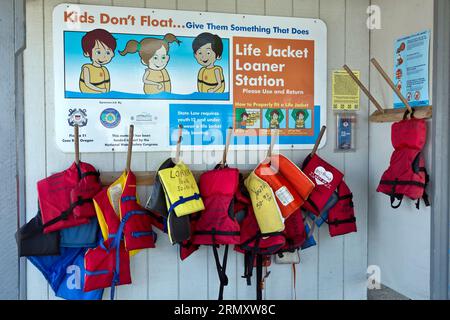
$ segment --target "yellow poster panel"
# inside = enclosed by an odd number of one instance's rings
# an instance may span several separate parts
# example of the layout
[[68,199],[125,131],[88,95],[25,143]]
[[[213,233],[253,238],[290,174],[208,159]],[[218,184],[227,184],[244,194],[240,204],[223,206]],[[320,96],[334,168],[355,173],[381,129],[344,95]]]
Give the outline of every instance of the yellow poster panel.
[[[332,106],[333,110],[353,110],[351,111],[359,110],[360,94],[359,88],[355,82],[351,78],[345,70],[334,70],[332,76]],[[356,76],[360,78],[360,71],[353,71]]]

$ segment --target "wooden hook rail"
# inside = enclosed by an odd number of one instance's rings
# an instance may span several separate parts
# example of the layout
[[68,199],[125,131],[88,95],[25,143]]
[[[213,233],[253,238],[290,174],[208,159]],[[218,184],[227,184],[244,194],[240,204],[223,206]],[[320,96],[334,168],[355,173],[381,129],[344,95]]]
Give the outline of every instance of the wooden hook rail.
[[272,130],[271,131],[271,141],[267,154],[266,158],[269,159],[272,157],[274,147],[276,143],[279,133],[278,129],[274,129]]
[[399,98],[404,104],[410,113],[412,112],[412,108],[407,100],[396,86],[375,58],[372,58],[371,61],[372,63],[385,80],[391,88],[396,94]]
[[372,94],[370,92],[358,78],[353,72],[347,65],[344,65],[343,67],[347,72],[353,80],[366,95],[369,99],[375,106],[380,113],[384,113],[384,109],[382,107]]
[[180,123],[178,133],[178,138],[176,148],[175,163],[176,164],[178,164],[180,160],[181,147],[182,139],[183,127]]
[[227,162],[227,157],[229,149],[230,144],[231,142],[231,138],[233,130],[232,128],[228,128],[227,133],[226,143],[224,149],[221,165],[220,164],[221,168],[224,168],[226,166]]
[[132,153],[134,134],[134,125],[130,125],[129,130],[129,135],[128,139],[129,139],[127,155],[126,170],[128,172],[132,171],[131,170],[131,165]]
[[311,156],[314,156],[316,153],[318,149],[322,139],[324,135],[326,130],[326,126],[323,126],[316,141],[313,149],[311,153]]
[[75,124],[74,127],[74,138],[75,156],[75,161],[76,165],[79,165],[80,159],[79,142],[79,128],[78,124]]

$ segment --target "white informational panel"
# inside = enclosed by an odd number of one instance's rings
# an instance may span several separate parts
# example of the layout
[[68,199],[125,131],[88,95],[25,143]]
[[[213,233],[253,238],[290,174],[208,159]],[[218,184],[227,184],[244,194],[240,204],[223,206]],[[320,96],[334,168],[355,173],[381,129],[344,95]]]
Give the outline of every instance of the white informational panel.
[[206,150],[221,149],[225,141],[226,130],[231,127],[235,129],[231,148],[252,150],[266,147],[270,141],[271,129],[279,129],[279,145],[281,149],[311,149],[322,125],[326,124],[327,92],[327,32],[325,24],[318,19],[261,16],[100,6],[62,4],[56,7],[53,14],[54,69],[55,75],[55,137],[58,147],[64,152],[73,152],[73,124],[79,124],[81,151],[86,152],[126,151],[128,141],[128,126],[135,124],[134,151],[170,151],[176,143],[178,127],[183,125],[183,147]]

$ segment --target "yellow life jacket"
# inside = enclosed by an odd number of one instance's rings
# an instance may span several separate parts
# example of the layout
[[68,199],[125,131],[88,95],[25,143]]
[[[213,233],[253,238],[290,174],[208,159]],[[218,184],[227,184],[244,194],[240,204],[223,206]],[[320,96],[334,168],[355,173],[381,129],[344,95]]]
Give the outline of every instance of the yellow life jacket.
[[250,195],[252,205],[261,233],[265,234],[284,231],[284,218],[283,218],[279,207],[276,201],[274,193],[269,184],[260,178],[253,171],[244,183]]
[[200,192],[194,176],[188,167],[181,161],[174,167],[165,169],[158,171],[158,174],[164,189],[166,198],[166,202],[169,213],[170,214],[173,210],[177,216],[180,217],[205,210],[204,204],[200,196]]
[[147,80],[162,84],[162,88],[158,89],[157,85],[151,84],[144,84],[144,90],[145,94],[155,94],[163,92],[171,92],[171,82],[170,77],[166,69],[163,69],[159,71],[157,70],[149,70],[149,73],[146,79]]
[[83,93],[100,93],[102,92],[95,91],[90,88],[85,84],[84,73],[84,68],[88,68],[90,77],[89,82],[97,88],[106,89],[106,93],[110,91],[110,77],[109,72],[107,68],[103,66],[101,67],[97,67],[91,64],[84,64],[82,68],[80,76],[79,85],[80,91]]
[[219,66],[215,66],[212,68],[206,68],[204,67],[200,69],[198,76],[197,83],[198,87],[198,91],[201,92],[207,93],[209,89],[215,88],[218,84],[215,73],[215,70],[219,70],[221,83],[220,89],[215,92],[218,93],[223,93],[225,90],[225,84],[224,80],[223,69]]

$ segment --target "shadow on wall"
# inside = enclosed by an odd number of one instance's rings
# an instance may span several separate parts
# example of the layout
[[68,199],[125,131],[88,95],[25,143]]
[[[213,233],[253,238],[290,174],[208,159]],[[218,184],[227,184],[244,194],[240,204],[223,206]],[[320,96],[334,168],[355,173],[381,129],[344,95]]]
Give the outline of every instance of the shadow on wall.
[[395,291],[390,288],[383,285],[382,284],[381,289],[377,290],[368,290],[367,295],[368,300],[411,300],[411,299]]

